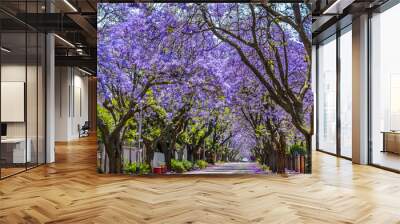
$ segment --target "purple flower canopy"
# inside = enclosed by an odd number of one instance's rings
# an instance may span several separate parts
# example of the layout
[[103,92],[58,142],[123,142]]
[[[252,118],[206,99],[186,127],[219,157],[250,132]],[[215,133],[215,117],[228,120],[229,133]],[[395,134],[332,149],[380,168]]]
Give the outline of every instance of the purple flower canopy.
[[[130,101],[147,102],[152,99],[166,111],[166,119],[170,121],[188,101],[192,105],[188,116],[207,120],[218,110],[223,119],[230,124],[227,131],[233,133],[231,147],[238,149],[244,157],[250,157],[249,150],[258,144],[257,136],[244,114],[255,115],[261,114],[266,119],[272,118],[276,123],[281,121],[283,130],[290,131],[296,129],[291,122],[294,118],[288,114],[288,110],[275,100],[265,100],[273,93],[287,98],[296,97],[303,103],[298,106],[304,115],[299,119],[310,125],[309,115],[312,111],[313,97],[309,86],[310,58],[298,32],[287,24],[274,20],[261,4],[230,4],[226,3],[210,4],[136,4],[131,3],[117,4],[101,3],[99,7],[98,26],[98,100],[99,106],[122,95]],[[310,39],[311,20],[306,15],[308,11],[305,5],[300,4],[304,18],[304,27]],[[294,13],[285,8],[285,3],[275,7],[282,8],[281,13],[292,18]],[[294,130],[295,139],[302,138],[299,131]],[[276,73],[276,80],[267,74]],[[273,106],[265,106],[268,102]],[[237,48],[242,49],[239,54]]]

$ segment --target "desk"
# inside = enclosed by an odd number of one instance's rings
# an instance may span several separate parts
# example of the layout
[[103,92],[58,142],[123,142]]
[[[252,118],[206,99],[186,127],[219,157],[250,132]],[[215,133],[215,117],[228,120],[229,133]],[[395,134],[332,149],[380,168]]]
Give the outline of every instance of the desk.
[[26,149],[27,149],[25,152],[25,138],[7,138],[5,139],[1,139],[1,147],[2,152],[1,153],[2,159],[3,159],[8,163],[18,164],[22,163],[31,162],[31,139],[28,138],[26,142],[28,143]]
[[389,131],[385,132],[381,132],[383,133],[383,152],[390,152],[398,154],[400,154],[400,132],[398,131],[394,132]]

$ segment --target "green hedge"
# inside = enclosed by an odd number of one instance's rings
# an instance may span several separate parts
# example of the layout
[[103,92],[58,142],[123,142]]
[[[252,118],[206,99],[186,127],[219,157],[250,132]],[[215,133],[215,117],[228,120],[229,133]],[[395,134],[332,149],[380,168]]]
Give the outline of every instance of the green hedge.
[[191,162],[187,160],[183,160],[182,162],[185,169],[187,171],[191,170],[193,167],[193,166],[192,162]]
[[177,173],[182,173],[186,171],[186,170],[185,166],[183,162],[178,160],[172,159],[171,162],[171,167],[172,171],[176,172]]
[[293,155],[305,155],[306,153],[306,148],[302,145],[297,143],[293,145],[290,148],[290,154]]
[[151,168],[149,164],[143,163],[139,163],[134,162],[130,163],[125,163],[124,168],[124,172],[127,173],[132,174],[136,174],[138,168],[139,173],[137,174],[141,174],[141,175],[150,173],[151,172]]
[[171,170],[177,173],[181,173],[195,169],[199,168],[202,169],[206,168],[208,165],[208,163],[206,161],[202,160],[197,160],[195,164],[187,160],[183,160],[181,161],[173,159],[171,161]]
[[203,169],[207,167],[208,165],[208,163],[204,160],[198,160],[197,159],[196,164],[200,169]]

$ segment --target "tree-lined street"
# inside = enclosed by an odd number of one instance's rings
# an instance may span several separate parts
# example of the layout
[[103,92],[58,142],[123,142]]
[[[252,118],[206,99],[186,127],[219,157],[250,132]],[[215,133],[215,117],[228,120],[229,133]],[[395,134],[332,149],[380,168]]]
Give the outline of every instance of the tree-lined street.
[[[136,168],[147,172],[148,166],[166,166],[167,170],[178,173],[202,169],[215,163],[240,161],[244,158],[268,167],[274,172],[283,173],[287,165],[300,159],[307,173],[311,171],[312,97],[310,82],[311,67],[310,48],[311,15],[307,4],[227,4],[139,4],[135,3],[117,4],[99,4],[98,29],[98,131],[100,143],[104,146],[111,173],[134,172]],[[122,150],[123,146],[137,147],[144,152],[141,164],[126,164]],[[161,153],[164,158],[161,163],[154,164],[154,153]]]

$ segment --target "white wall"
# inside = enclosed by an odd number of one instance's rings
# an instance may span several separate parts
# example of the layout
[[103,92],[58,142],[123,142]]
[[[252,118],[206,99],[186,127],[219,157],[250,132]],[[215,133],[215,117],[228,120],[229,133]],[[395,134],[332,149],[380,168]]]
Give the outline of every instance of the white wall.
[[[36,131],[36,122],[37,118],[36,111],[37,104],[36,93],[36,80],[30,77],[33,73],[36,77],[36,66],[27,66],[19,64],[3,64],[1,67],[1,82],[22,82],[26,83],[25,76],[26,78],[26,70],[28,73],[27,102],[27,110],[28,129],[32,128]],[[7,137],[25,137],[25,122],[7,122]],[[8,110],[8,108],[1,108],[1,110]],[[28,136],[29,138],[29,131]]]
[[78,127],[77,129],[78,124],[83,125],[85,121],[88,121],[88,78],[84,77],[82,73],[78,71],[78,76],[76,73],[77,70],[75,70],[74,81],[73,86],[74,84],[73,100],[74,98],[74,107],[72,110],[73,114],[72,112],[71,128],[72,126],[71,134],[74,138],[79,137]]
[[[44,76],[41,66],[37,67],[36,66],[14,63],[10,63],[6,64],[2,64],[1,68],[2,82],[22,82],[26,83],[26,108],[25,105],[20,109],[22,113],[26,113],[26,120],[21,122],[5,122],[7,125],[7,138],[23,138],[27,137],[31,143],[30,147],[32,151],[32,161],[35,162],[38,157],[40,163],[44,163],[44,155],[45,145],[44,138],[45,132],[44,128],[45,124],[44,115],[44,94],[45,90],[43,89],[44,85]],[[12,110],[12,108],[2,107],[1,110],[7,113],[13,113],[13,111],[6,111],[8,110]],[[2,98],[7,97],[7,95],[2,95]],[[24,95],[24,92],[20,93]]]
[[[16,81],[25,82],[25,75],[26,73],[25,68],[26,70],[25,64],[23,65],[15,64],[1,65],[1,80],[4,81]],[[7,137],[25,137],[25,122],[7,122]],[[1,108],[1,110],[7,110],[7,108]]]
[[85,121],[88,121],[88,78],[81,72],[78,69],[70,67],[56,67],[56,76],[55,107],[55,125],[56,129],[55,136],[55,141],[67,141],[79,138],[78,125],[83,125]]
[[69,103],[68,105],[69,98],[68,94],[69,90],[70,78],[67,74],[68,74],[69,68],[67,67],[56,67],[55,70],[55,141],[64,141],[68,140],[69,124],[68,126],[69,108]]

